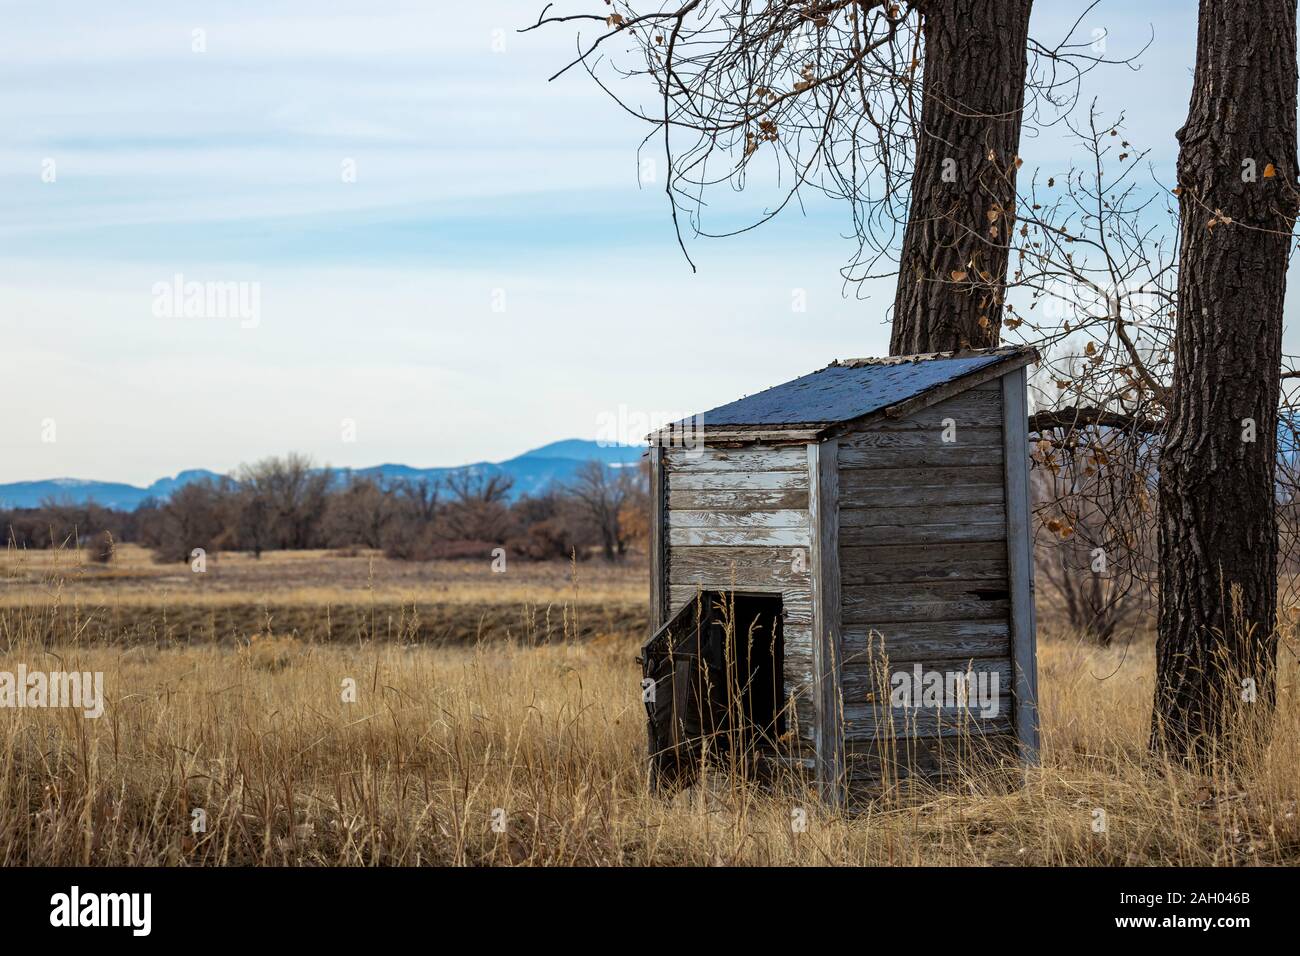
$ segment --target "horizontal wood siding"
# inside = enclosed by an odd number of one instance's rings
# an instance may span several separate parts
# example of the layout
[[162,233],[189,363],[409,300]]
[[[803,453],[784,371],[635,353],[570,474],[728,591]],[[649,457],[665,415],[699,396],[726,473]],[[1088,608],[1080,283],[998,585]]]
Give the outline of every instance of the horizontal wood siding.
[[805,589],[809,588],[809,576],[807,570],[798,570],[790,553],[783,550],[774,552],[773,548],[756,546],[722,547],[694,547],[686,546],[673,549],[674,583],[690,585],[721,582],[737,590],[779,591]]
[[[841,683],[845,701],[845,739],[850,740],[876,739],[892,729],[894,736],[943,736],[964,732],[976,734],[1009,732],[1012,728],[1012,708],[1013,666],[1009,658],[963,660],[949,659],[920,662],[889,661],[887,665],[844,664],[841,671]],[[912,690],[916,680],[915,669],[919,664],[922,676],[932,673],[943,676],[945,689],[951,691],[950,683],[965,681],[968,674],[974,682],[965,703],[950,694],[929,702],[917,693],[914,705],[906,706],[892,700],[897,686],[905,686]]]
[[841,569],[843,585],[880,584],[901,584],[953,580],[976,581],[1005,581],[1007,577],[1007,551],[1000,541],[936,545],[924,544],[844,547],[841,558],[848,557],[853,567]]
[[1010,658],[1011,650],[1010,628],[1006,621],[977,621],[937,622],[926,621],[909,623],[885,622],[857,625],[844,625],[842,632],[843,656],[846,664],[863,661],[879,656],[882,645],[892,659],[903,661],[925,661],[955,658],[961,660],[981,658]]
[[670,527],[717,529],[741,529],[746,530],[784,528],[808,529],[809,523],[808,511],[789,509],[775,509],[756,511],[699,510],[672,510],[669,515]]
[[705,448],[698,450],[685,449],[670,455],[670,466],[677,474],[688,474],[694,472],[737,472],[743,474],[778,471],[804,472],[806,479],[806,452],[803,445],[777,447],[767,446],[753,446],[743,449],[731,449]]
[[929,621],[962,621],[1005,620],[1010,605],[1005,582],[975,582],[951,581],[940,584],[907,584],[845,586],[842,597],[842,619],[845,624],[899,623]]
[[[848,774],[858,782],[879,780],[897,759],[887,776],[937,772],[958,746],[974,738],[1001,753],[1014,728],[1012,647],[1001,382],[995,379],[907,417],[884,421],[841,436],[839,453],[842,682]],[[975,674],[985,690],[997,689],[997,700],[905,708],[891,706],[891,675],[912,675],[917,664],[925,674]]]
[[877,422],[862,430],[863,434],[898,431],[920,431],[933,430],[937,434],[948,419],[952,419],[958,429],[986,429],[1000,426],[1002,403],[999,379],[971,389],[954,397],[903,417]]
[[839,458],[842,467],[892,468],[925,466],[950,468],[957,467],[999,465],[1003,461],[1001,445],[971,444],[961,444],[960,439],[952,444],[933,444],[899,447],[878,446],[870,447],[848,447],[841,450]]
[[789,551],[798,548],[806,549],[811,541],[807,527],[796,528],[732,527],[715,527],[703,528],[674,526],[671,511],[669,517],[669,542],[671,546],[712,546],[716,547],[747,546],[757,543]]
[[[784,490],[803,491],[806,497],[808,487],[808,478],[806,472],[772,471],[739,472],[731,470],[713,472],[693,469],[674,474],[670,486],[672,490],[712,490],[731,491]],[[708,454],[706,450],[699,454]]]
[[674,488],[669,493],[668,506],[673,509],[685,511],[696,510],[723,510],[752,511],[792,509],[808,510],[808,489],[780,488],[743,490],[727,489],[690,489]]
[[669,614],[674,613],[703,590],[732,590],[781,593],[783,604],[785,698],[796,700],[791,729],[796,730],[793,761],[811,768],[816,715],[813,703],[813,607],[808,503],[810,487],[806,446],[753,446],[737,449],[669,449],[665,451],[666,520],[665,553]]
[[1016,759],[1017,739],[1013,733],[992,733],[981,736],[957,733],[938,736],[899,736],[883,740],[846,740],[846,768],[851,785],[877,786],[882,782],[893,782],[915,774],[931,777],[954,776],[971,773],[985,763],[993,765]]
[[[812,622],[810,585],[805,584],[799,587],[784,587],[773,585],[757,585],[735,589],[740,590],[780,593],[783,599],[784,619],[786,626],[799,625],[811,627]],[[716,573],[708,579],[686,584],[670,584],[669,589],[670,616],[692,601],[701,590],[730,590],[730,568],[720,565]]]
[[875,491],[883,489],[907,489],[914,492],[913,501],[924,504],[930,499],[921,489],[942,488],[969,483],[978,486],[994,485],[1001,488],[1005,479],[1002,463],[956,467],[905,467],[878,469],[867,466],[846,467],[843,473],[848,484],[841,488],[842,500],[856,503],[860,506],[874,502]]
[[845,744],[872,743],[887,744],[906,738],[932,739],[942,737],[980,737],[993,734],[1009,734],[1013,732],[1013,718],[1008,711],[987,719],[980,717],[977,710],[960,711],[951,707],[940,711],[928,708],[879,712],[869,707],[845,707]]
[[[847,457],[851,458],[866,450],[901,448],[905,447],[931,449],[935,444],[932,432],[938,425],[924,429],[899,430],[900,422],[889,422],[880,427],[890,430],[861,431],[844,436],[841,440],[841,462]],[[962,442],[975,446],[1000,446],[1003,431],[997,427],[970,427],[960,429],[959,436]]]
[[856,712],[884,704],[890,693],[892,680],[900,676],[912,676],[916,663],[923,663],[922,673],[927,670],[949,673],[967,673],[996,676],[999,688],[1006,688],[1012,677],[1012,664],[1008,657],[976,659],[946,657],[924,662],[907,662],[890,659],[887,664],[879,661],[876,666],[869,666],[860,661],[843,664],[842,686],[846,699],[853,698],[853,703],[847,707]]

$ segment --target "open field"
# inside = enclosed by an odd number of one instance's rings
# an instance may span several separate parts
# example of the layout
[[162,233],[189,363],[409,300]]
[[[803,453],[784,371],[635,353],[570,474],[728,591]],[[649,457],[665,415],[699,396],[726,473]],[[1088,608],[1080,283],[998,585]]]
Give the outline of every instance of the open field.
[[[85,720],[77,710],[0,710],[0,864],[1116,864],[1294,864],[1300,861],[1300,720],[1293,638],[1288,636],[1280,668],[1281,700],[1272,745],[1239,780],[1207,779],[1150,762],[1145,752],[1154,659],[1148,640],[1100,651],[1055,630],[1039,638],[1044,761],[1018,788],[997,777],[969,778],[943,792],[914,789],[888,793],[853,816],[820,810],[797,779],[766,790],[716,775],[706,786],[664,802],[646,795],[644,722],[634,655],[645,617],[643,567],[572,566],[511,564],[505,575],[476,564],[400,565],[365,556],[269,555],[261,561],[221,555],[199,584],[184,566],[158,567],[129,552],[119,566],[81,568],[70,555],[8,556],[0,602],[0,669],[104,671],[107,706],[103,718]],[[423,623],[408,629],[321,623],[339,607],[400,607],[410,603]],[[268,627],[249,631],[221,616],[234,608],[256,608]],[[177,619],[215,614],[211,637]],[[314,615],[304,628],[286,626],[283,609]],[[445,623],[425,644],[425,614]],[[195,809],[206,814],[206,830],[191,832]],[[356,702],[344,702],[341,687],[355,681]],[[550,617],[550,629],[525,626]],[[791,826],[805,812],[806,830]]]
[[260,560],[244,554],[208,555],[205,572],[196,574],[188,563],[154,564],[145,550],[125,544],[110,565],[95,564],[75,550],[0,552],[0,647],[20,627],[52,643],[122,644],[231,643],[274,634],[315,642],[363,642],[374,639],[439,644],[508,639],[526,642],[638,633],[646,627],[646,591],[644,563],[615,569],[599,561],[570,565],[510,561],[504,574],[493,572],[489,556],[480,561],[401,562],[367,551],[348,556],[326,551],[269,552]]

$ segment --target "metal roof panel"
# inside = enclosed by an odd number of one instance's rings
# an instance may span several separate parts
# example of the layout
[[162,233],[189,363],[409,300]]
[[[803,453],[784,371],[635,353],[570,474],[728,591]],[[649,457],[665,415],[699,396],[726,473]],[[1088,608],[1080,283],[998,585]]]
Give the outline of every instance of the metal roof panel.
[[859,360],[833,364],[825,368],[702,413],[697,419],[704,427],[826,425],[852,420],[909,400],[930,390],[1023,354],[1021,349],[1000,349],[968,354],[906,357],[897,359]]

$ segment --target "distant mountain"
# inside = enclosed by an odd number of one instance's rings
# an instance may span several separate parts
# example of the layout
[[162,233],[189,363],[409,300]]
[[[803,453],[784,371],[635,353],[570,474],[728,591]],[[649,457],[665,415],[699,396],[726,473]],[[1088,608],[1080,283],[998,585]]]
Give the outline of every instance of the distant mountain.
[[127,484],[65,478],[18,482],[0,485],[0,507],[35,507],[48,500],[72,504],[82,504],[92,500],[107,507],[124,510],[133,510],[150,495],[149,490]]
[[645,450],[640,446],[612,445],[578,439],[569,439],[551,443],[518,456],[514,461],[530,458],[563,459],[582,461],[597,460],[616,466],[638,462]]
[[[609,445],[578,439],[570,439],[551,443],[502,462],[481,462],[461,466],[422,468],[392,463],[350,470],[351,474],[392,480],[442,477],[453,472],[468,470],[507,474],[514,479],[512,497],[542,492],[552,484],[571,482],[584,462],[597,460],[612,468],[636,465],[644,450],[639,446]],[[90,501],[115,509],[134,510],[148,498],[165,499],[181,487],[193,481],[220,478],[219,474],[203,469],[190,469],[171,477],[161,478],[146,487],[82,479],[62,478],[0,484],[0,508],[36,507],[48,499],[71,504],[84,504]]]
[[[183,471],[174,477],[158,479],[146,488],[147,495],[161,499],[167,498],[176,490],[191,482],[207,479],[217,479],[221,475],[204,469],[192,469]],[[0,486],[0,498],[3,498],[3,486]]]
[[644,452],[640,446],[610,445],[578,439],[570,439],[551,443],[502,462],[481,462],[458,466],[427,468],[421,469],[399,464],[387,464],[352,470],[353,474],[390,480],[442,477],[454,472],[469,471],[506,474],[514,479],[511,497],[541,493],[549,486],[572,481],[583,464],[593,460],[600,461],[610,467],[623,467],[637,464]]

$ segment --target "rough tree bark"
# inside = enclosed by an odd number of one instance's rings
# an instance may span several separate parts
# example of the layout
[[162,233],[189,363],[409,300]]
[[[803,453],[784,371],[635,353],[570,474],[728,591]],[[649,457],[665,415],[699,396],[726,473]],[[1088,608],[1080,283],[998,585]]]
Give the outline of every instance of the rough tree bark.
[[[1271,715],[1274,685],[1277,548],[1274,500],[1283,303],[1290,236],[1296,210],[1297,91],[1296,0],[1201,0],[1194,82],[1187,122],[1177,135],[1181,245],[1174,377],[1159,482],[1159,627],[1152,749],[1185,759],[1232,755],[1235,717]],[[1245,678],[1254,679],[1256,699],[1242,689]]]
[[922,5],[924,38],[923,99],[908,218],[901,253],[890,349],[896,355],[997,345],[999,337],[1008,254],[1014,219],[1015,182],[1027,61],[1026,49],[1032,0],[950,0]]

